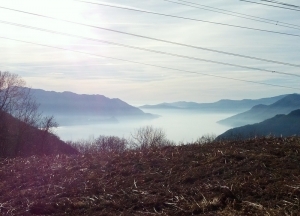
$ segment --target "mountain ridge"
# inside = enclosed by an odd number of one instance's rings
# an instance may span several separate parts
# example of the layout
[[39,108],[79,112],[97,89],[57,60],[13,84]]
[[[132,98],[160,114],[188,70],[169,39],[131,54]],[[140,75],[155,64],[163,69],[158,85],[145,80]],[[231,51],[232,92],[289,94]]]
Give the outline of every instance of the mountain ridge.
[[[103,95],[97,94],[79,94],[72,92],[68,91],[60,92],[52,91],[48,91],[41,89],[31,89],[31,93],[32,95],[40,105],[40,110],[48,115],[53,115],[58,120],[59,124],[65,125],[72,124],[76,122],[80,122],[85,121],[89,123],[106,123],[110,122],[113,123],[117,123],[116,119],[117,120],[123,119],[125,118],[129,120],[150,119],[156,118],[157,116],[145,112],[125,102],[118,98],[109,98]],[[109,120],[113,119],[113,121]]]
[[281,99],[287,95],[278,95],[280,96],[268,97],[270,98],[250,99],[235,100],[227,99],[222,99],[218,101],[210,103],[201,103],[184,101],[180,101],[169,103],[162,103],[154,105],[144,105],[139,107],[139,108],[146,109],[179,109],[197,110],[207,112],[238,112],[245,111],[256,105],[261,104],[271,104]]
[[216,140],[222,140],[241,139],[245,139],[252,138],[258,136],[266,136],[270,135],[274,136],[279,137],[283,136],[284,137],[296,135],[300,136],[300,109],[298,109],[293,111],[286,115],[284,114],[278,114],[273,117],[256,124],[251,124],[243,126],[230,129],[225,132],[217,137]]
[[222,120],[218,121],[218,123],[225,125],[236,127],[242,126],[244,125],[258,123],[262,121],[270,118],[278,114],[287,114],[294,110],[299,109],[300,107],[300,94],[290,94],[281,99],[274,103],[269,105],[264,105],[260,104],[253,107],[251,109]]

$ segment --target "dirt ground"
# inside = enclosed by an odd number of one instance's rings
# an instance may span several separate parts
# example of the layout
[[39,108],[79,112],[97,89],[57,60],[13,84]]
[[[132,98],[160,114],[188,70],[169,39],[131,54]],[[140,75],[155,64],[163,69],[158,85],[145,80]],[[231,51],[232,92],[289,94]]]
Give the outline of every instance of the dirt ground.
[[223,142],[201,145],[188,145],[158,148],[141,151],[133,150],[119,154],[109,153],[103,153],[68,156],[63,155],[49,156],[34,156],[27,158],[4,159],[0,160],[0,215],[125,215],[261,215],[300,215],[300,137],[288,138],[265,138],[232,142]]

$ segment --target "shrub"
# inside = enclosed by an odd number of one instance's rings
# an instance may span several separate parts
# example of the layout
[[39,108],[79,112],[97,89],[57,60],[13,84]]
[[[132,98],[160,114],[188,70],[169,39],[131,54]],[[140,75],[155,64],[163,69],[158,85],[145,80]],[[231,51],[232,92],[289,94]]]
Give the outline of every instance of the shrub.
[[206,144],[214,142],[217,136],[214,134],[207,134],[205,135],[204,135],[197,139],[194,143],[197,144]]
[[158,147],[165,146],[174,145],[174,143],[166,138],[166,135],[164,131],[160,128],[155,128],[151,126],[146,126],[138,129],[132,134],[131,135],[132,139],[131,141],[131,145],[135,148],[146,149],[154,147]]
[[95,138],[90,138],[89,140],[69,141],[67,143],[75,148],[80,152],[83,153],[110,152],[120,153],[125,151],[126,150],[128,146],[128,142],[126,139],[117,137],[115,136],[99,136],[98,138],[94,139]]

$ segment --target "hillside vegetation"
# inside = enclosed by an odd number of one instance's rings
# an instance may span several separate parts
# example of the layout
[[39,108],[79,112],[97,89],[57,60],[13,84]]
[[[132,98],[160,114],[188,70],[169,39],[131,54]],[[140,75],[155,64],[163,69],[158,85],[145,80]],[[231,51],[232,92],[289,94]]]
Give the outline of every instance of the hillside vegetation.
[[300,137],[289,138],[265,138],[248,140],[236,142],[222,142],[199,145],[194,144],[179,146],[154,147],[136,150],[126,150],[120,153],[114,152],[100,152],[69,156],[62,155],[52,156],[34,156],[26,158],[5,159],[0,161],[0,215],[131,215],[297,215],[300,210],[300,168]]
[[23,156],[29,156],[39,154],[41,155],[46,154],[56,154],[65,153],[74,154],[78,153],[76,150],[65,143],[52,133],[52,129],[58,126],[53,116],[45,116],[39,110],[39,105],[35,100],[31,93],[30,89],[26,88],[26,84],[24,80],[16,74],[0,71],[0,158]]
[[49,132],[32,126],[21,121],[6,113],[2,113],[0,120],[1,120],[0,127],[0,158],[22,156],[42,155],[57,154],[76,154],[79,152],[77,150],[64,142],[57,136]]

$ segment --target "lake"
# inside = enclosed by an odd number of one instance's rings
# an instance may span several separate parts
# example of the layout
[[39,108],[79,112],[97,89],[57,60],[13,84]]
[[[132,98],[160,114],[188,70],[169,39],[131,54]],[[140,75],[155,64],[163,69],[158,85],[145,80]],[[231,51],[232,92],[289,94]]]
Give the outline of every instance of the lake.
[[[193,112],[185,110],[156,110],[145,109],[144,112],[160,115],[161,117],[151,120],[147,120],[113,123],[97,123],[87,124],[86,122],[82,121],[73,125],[59,127],[54,131],[63,141],[71,140],[75,141],[81,139],[96,138],[101,135],[109,135],[118,136],[122,138],[129,138],[136,129],[145,126],[150,125],[156,128],[162,128],[166,134],[168,139],[177,142],[193,142],[203,135],[212,134],[218,135],[231,128],[226,126],[215,123],[220,120],[233,115],[234,114],[214,113],[207,113]],[[58,119],[57,118],[59,124],[59,117]]]

